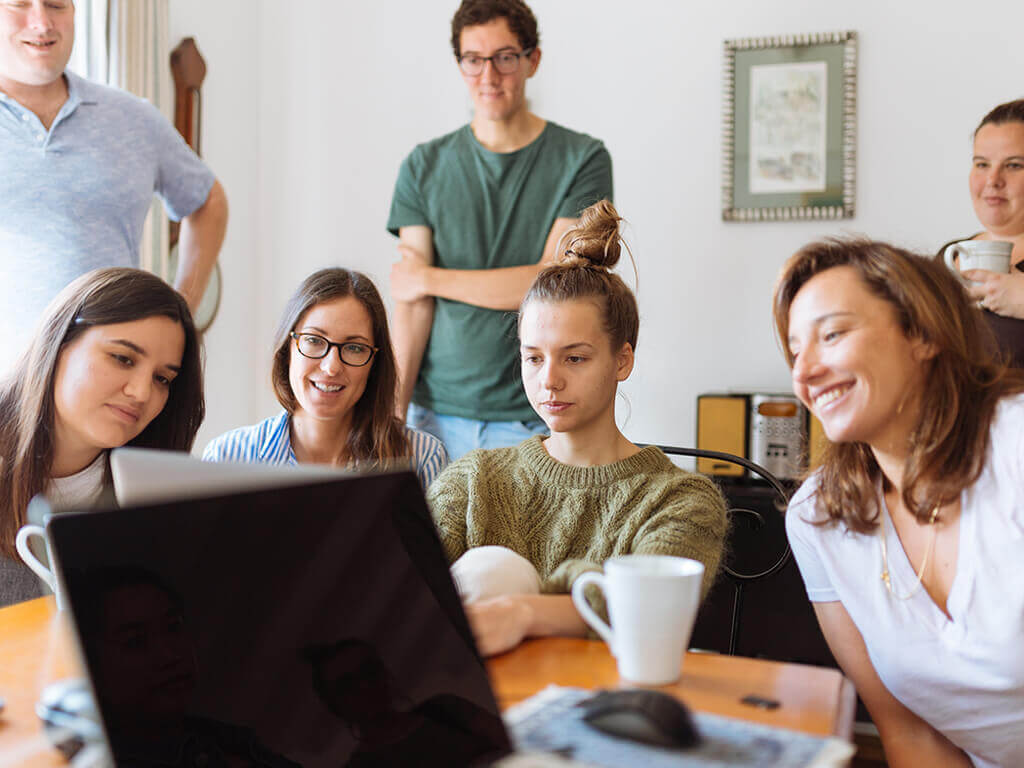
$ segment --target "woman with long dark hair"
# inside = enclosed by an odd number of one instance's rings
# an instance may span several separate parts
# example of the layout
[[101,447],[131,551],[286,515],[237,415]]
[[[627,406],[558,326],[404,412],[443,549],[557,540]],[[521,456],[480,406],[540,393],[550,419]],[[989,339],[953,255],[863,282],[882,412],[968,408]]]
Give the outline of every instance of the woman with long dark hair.
[[208,445],[202,458],[212,461],[240,461],[279,464],[314,463],[341,466],[384,467],[402,460],[410,460],[425,488],[447,463],[447,455],[440,441],[426,433],[403,426],[394,415],[397,377],[384,304],[373,282],[361,272],[334,267],[313,273],[303,282],[287,304],[276,335],[271,374],[273,390],[284,411],[257,424],[236,429],[217,438]]
[[889,766],[1024,766],[1024,665],[1020,651],[1024,630],[1024,577],[1020,565],[1024,544],[1024,377],[994,357],[994,341],[983,317],[972,305],[962,282],[940,263],[876,241],[831,240],[807,245],[786,263],[774,293],[774,318],[797,396],[818,417],[831,444],[821,465],[792,499],[786,520],[791,545],[822,630],[839,664],[854,683],[879,730]]
[[45,493],[56,507],[86,508],[99,502],[110,488],[107,456],[109,449],[125,445],[184,451],[189,451],[204,414],[200,343],[185,299],[157,276],[137,269],[113,268],[90,271],[67,286],[46,309],[33,339],[0,388],[0,605],[39,595],[39,586],[33,574],[16,559],[15,536],[25,522],[28,502],[36,494]]

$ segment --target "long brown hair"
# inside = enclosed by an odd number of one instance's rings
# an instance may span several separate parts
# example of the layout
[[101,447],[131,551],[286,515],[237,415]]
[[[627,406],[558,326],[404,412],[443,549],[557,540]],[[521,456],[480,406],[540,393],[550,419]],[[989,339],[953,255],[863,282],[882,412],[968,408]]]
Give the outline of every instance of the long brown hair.
[[[786,262],[774,289],[773,308],[775,328],[789,367],[795,362],[788,346],[790,306],[802,287],[817,274],[838,266],[853,267],[870,293],[891,304],[904,335],[930,343],[938,353],[926,364],[919,419],[910,436],[910,449],[904,468],[902,498],[907,509],[925,523],[934,507],[954,501],[964,489],[976,481],[985,465],[989,430],[997,404],[1006,395],[1024,390],[1024,375],[1009,369],[995,356],[992,335],[980,312],[971,304],[961,281],[944,265],[888,244],[864,239],[830,239],[806,245]],[[859,442],[829,444],[818,475],[818,504],[831,521],[843,521],[851,530],[864,533],[874,530],[880,509],[876,491],[883,474],[869,446]]]
[[371,319],[374,345],[379,348],[373,359],[365,391],[353,407],[352,428],[347,439],[347,450],[352,460],[386,464],[387,460],[409,456],[411,448],[402,425],[394,415],[397,386],[396,366],[391,344],[384,304],[373,282],[362,272],[341,268],[327,268],[314,273],[305,279],[288,302],[276,334],[271,376],[275,396],[289,414],[294,414],[298,405],[289,380],[289,367],[294,345],[289,335],[311,308],[318,304],[346,297],[353,297],[366,309]]
[[160,315],[181,324],[186,339],[180,371],[173,381],[165,407],[129,445],[188,452],[205,415],[200,344],[186,300],[159,277],[139,269],[109,268],[91,271],[69,284],[47,307],[31,343],[0,386],[0,518],[0,552],[13,556],[16,532],[24,523],[28,500],[45,489],[54,456],[55,403],[54,398],[55,372],[62,350],[91,327],[130,322]]
[[555,302],[582,299],[592,300],[598,305],[604,328],[612,344],[613,351],[617,351],[627,342],[635,352],[638,337],[639,319],[637,304],[634,294],[618,275],[610,271],[619,261],[623,244],[619,229],[621,218],[609,200],[601,200],[583,211],[577,224],[565,233],[560,243],[561,254],[558,261],[540,272],[522,301],[520,312],[532,301],[538,300]]

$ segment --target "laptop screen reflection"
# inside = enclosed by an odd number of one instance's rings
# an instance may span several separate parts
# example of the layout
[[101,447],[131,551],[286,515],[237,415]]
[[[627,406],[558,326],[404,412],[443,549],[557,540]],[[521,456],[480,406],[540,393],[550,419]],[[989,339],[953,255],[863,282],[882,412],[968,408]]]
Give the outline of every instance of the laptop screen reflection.
[[260,766],[467,765],[508,752],[510,744],[414,474],[405,472],[117,511],[60,516],[51,521],[50,530],[101,715],[117,765],[247,765]]

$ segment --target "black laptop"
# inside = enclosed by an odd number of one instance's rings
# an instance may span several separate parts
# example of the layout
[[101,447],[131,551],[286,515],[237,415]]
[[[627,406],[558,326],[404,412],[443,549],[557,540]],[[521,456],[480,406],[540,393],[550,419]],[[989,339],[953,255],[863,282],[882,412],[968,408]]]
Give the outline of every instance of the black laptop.
[[405,471],[110,511],[55,516],[46,526],[114,763],[127,766],[304,766],[483,765],[512,750],[415,474]]

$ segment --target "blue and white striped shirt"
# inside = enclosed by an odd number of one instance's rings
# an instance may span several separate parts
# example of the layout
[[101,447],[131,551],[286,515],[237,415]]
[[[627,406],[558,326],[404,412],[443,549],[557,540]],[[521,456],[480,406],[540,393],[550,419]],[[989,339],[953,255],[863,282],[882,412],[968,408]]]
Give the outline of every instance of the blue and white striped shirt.
[[[208,461],[234,461],[254,463],[283,464],[293,465],[298,463],[290,441],[290,415],[283,409],[277,416],[271,417],[257,424],[232,430],[212,440],[205,448],[202,459]],[[409,427],[404,427],[412,452],[412,462],[416,473],[425,490],[449,461],[448,455],[441,441],[429,434]]]

